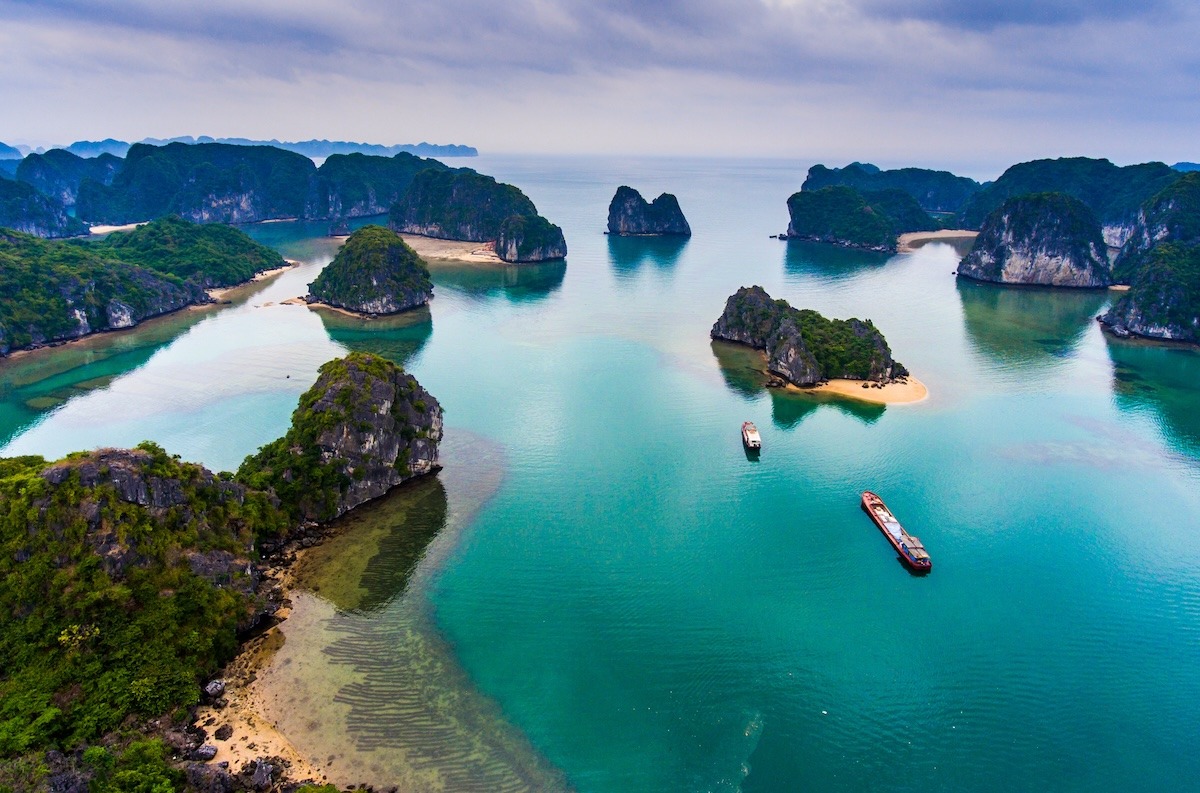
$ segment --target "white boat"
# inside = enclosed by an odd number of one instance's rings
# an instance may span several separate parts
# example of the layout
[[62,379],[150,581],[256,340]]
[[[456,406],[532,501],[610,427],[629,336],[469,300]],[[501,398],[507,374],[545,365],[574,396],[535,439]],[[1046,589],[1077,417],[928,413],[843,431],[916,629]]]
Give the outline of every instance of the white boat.
[[748,449],[755,450],[761,449],[762,444],[760,435],[754,423],[748,421],[743,423],[742,428],[742,437],[744,446]]

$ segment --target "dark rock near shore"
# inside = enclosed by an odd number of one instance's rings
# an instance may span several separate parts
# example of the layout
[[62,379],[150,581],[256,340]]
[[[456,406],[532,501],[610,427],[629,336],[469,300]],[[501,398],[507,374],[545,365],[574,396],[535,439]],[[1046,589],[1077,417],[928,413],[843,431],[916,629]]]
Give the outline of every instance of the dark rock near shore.
[[609,234],[626,235],[669,235],[690,236],[692,232],[675,196],[664,192],[648,204],[637,189],[622,185],[617,190],[609,205],[607,226]]
[[538,262],[565,258],[567,254],[567,247],[561,228],[551,223],[540,215],[532,216],[514,216],[507,219],[502,225],[495,244],[495,251],[502,260],[515,263]]
[[813,311],[792,308],[786,301],[772,299],[760,286],[742,288],[728,299],[724,312],[714,325],[710,334],[712,338],[740,343],[766,352],[768,371],[798,386],[812,386],[830,378],[846,378],[886,382],[909,373],[902,365],[892,359],[890,350],[882,334],[867,320],[830,320]]
[[410,478],[439,470],[438,449],[443,427],[441,405],[415,379],[391,362],[367,353],[355,353],[324,365],[317,383],[302,396],[287,434],[246,459],[238,473],[238,479],[260,489],[272,488],[296,516],[304,520],[327,521],[379,496]]
[[1099,223],[1090,209],[1079,200],[1062,193],[1038,193],[1010,199],[987,217],[970,253],[959,263],[958,274],[972,279],[996,283],[1091,288],[1107,286],[1111,281],[1111,272]]

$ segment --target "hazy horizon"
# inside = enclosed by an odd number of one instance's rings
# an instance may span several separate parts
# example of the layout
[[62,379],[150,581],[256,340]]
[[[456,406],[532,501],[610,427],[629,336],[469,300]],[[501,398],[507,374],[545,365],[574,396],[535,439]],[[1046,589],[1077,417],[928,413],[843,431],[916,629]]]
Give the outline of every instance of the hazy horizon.
[[989,179],[1014,162],[1059,155],[1105,157],[1118,163],[1200,161],[1197,143],[1200,8],[1172,0],[1152,0],[1134,7],[1113,1],[1058,0],[957,4],[942,0],[675,0],[647,6],[629,1],[522,0],[498,8],[476,0],[409,3],[401,15],[375,0],[244,3],[217,0],[200,10],[135,0],[0,2],[0,67],[9,114],[0,136],[5,143],[48,146],[110,137],[131,141],[180,135],[295,140],[319,138],[388,144],[425,142],[470,144],[486,154],[579,154],[762,157],[841,165],[857,159],[888,167],[922,165]]

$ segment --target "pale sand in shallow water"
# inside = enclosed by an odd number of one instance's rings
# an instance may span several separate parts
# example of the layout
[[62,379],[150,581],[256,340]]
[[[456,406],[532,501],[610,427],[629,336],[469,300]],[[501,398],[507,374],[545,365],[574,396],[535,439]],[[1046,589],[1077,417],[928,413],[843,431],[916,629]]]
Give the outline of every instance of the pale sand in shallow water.
[[964,230],[941,230],[937,231],[904,233],[897,238],[898,253],[907,253],[912,252],[928,242],[953,240],[958,239],[972,239],[978,235],[978,231]]
[[928,390],[925,385],[910,375],[905,381],[892,382],[877,388],[873,382],[864,388],[864,381],[848,379],[831,379],[822,385],[810,388],[802,388],[789,384],[786,390],[810,394],[827,394],[850,398],[874,404],[898,404],[918,402],[928,397]]
[[[295,747],[263,714],[262,692],[252,685],[258,674],[278,649],[284,639],[277,629],[272,630],[244,644],[238,655],[222,672],[227,685],[225,697],[228,704],[220,710],[205,705],[197,709],[195,723],[209,733],[206,742],[217,747],[217,754],[212,763],[228,762],[230,770],[236,773],[255,758],[282,757],[289,765],[287,778],[293,781],[310,780],[316,782],[326,782],[326,776],[318,766],[300,754]],[[232,730],[230,737],[223,741],[215,738],[216,729],[227,724]],[[290,571],[282,570],[278,581],[286,591],[291,585]],[[281,620],[286,618],[290,609],[286,605],[275,615]],[[305,550],[298,550],[295,555],[300,558]]]
[[275,277],[301,264],[298,260],[284,260],[288,263],[281,267],[262,271],[256,274],[248,281],[231,287],[211,289],[207,290],[207,294],[213,299],[219,301],[227,299],[236,290],[241,290],[249,286]]

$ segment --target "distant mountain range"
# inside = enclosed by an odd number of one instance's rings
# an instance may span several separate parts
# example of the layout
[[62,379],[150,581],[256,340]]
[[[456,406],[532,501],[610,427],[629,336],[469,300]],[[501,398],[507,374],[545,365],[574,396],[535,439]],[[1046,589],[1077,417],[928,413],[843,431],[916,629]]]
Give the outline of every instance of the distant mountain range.
[[1200,171],[1200,163],[1186,162],[1179,162],[1171,166],[1174,170],[1183,172]]
[[[335,154],[359,153],[389,157],[402,152],[424,157],[471,157],[479,155],[475,147],[455,144],[435,144],[427,143],[387,145],[343,141],[313,140],[290,142],[274,140],[257,140],[242,138],[223,138],[182,136],[168,139],[146,138],[140,142],[159,147],[174,142],[187,144],[208,143],[221,143],[246,146],[264,145],[291,151],[312,158],[323,158]],[[81,157],[90,158],[106,153],[123,158],[131,146],[129,142],[108,138],[101,141],[76,141],[64,149]],[[27,146],[15,147],[0,143],[0,160],[22,158],[31,152],[42,153],[44,149],[32,149]]]

